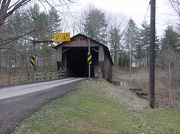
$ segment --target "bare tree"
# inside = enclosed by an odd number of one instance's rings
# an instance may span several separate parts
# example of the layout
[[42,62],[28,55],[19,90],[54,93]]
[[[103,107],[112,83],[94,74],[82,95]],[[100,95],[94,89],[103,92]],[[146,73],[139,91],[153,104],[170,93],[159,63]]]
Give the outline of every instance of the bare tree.
[[[13,11],[15,11],[26,4],[32,0],[0,0],[0,19],[1,17],[0,22],[0,26],[2,26],[7,18],[15,12]],[[68,7],[68,2],[72,3],[75,1],[73,0],[58,0],[57,2],[45,0],[44,2],[50,6],[51,7],[56,9],[57,11],[56,7],[59,6],[64,6]],[[42,1],[38,0],[43,6],[44,4],[44,8],[45,7],[44,3]],[[56,3],[56,5],[51,4],[53,3]]]
[[[4,33],[5,33],[4,28],[5,30],[4,26],[5,28],[4,24],[7,19],[17,10],[21,7],[25,5],[31,1],[32,0],[0,0],[0,19],[1,17],[0,22],[0,42],[1,40],[0,44],[4,43],[9,42],[9,41],[18,39],[20,37],[18,37],[14,39],[9,39],[9,40],[5,38]],[[53,0],[53,2],[49,0],[42,1],[38,0],[38,2],[40,2],[44,7],[45,9],[47,5],[55,9],[59,12],[61,12],[57,10],[57,6],[58,7],[60,6],[70,8],[68,7],[69,3],[73,3],[75,1],[73,0],[57,0],[55,3]],[[33,31],[29,31],[30,33],[34,31],[33,29]],[[27,34],[28,33],[24,34],[27,35]],[[46,2],[46,6],[45,4]],[[62,11],[61,13],[63,13]],[[54,3],[56,4],[53,4]]]
[[[28,4],[32,0],[0,0],[0,76],[2,72],[3,73],[7,74],[6,70],[12,71],[10,70],[17,71],[18,69],[22,70],[22,66],[28,66],[20,63],[24,62],[23,63],[27,64],[27,61],[29,61],[31,45],[32,35],[42,32],[41,33],[40,35],[44,35],[48,37],[44,37],[38,38],[35,36],[37,40],[47,40],[52,37],[50,33],[55,32],[59,30],[60,21],[58,18],[60,13],[62,15],[65,10],[58,11],[59,7],[66,8],[68,12],[68,8],[69,4],[73,2],[75,0],[57,0],[53,1],[47,0],[43,0],[32,1],[33,2],[31,3],[36,3],[44,5],[44,9],[46,10],[46,7],[51,7],[52,11],[51,14],[49,11],[48,17],[46,12],[43,12],[38,15],[36,19],[36,26],[33,22],[29,16],[27,10],[22,7],[27,6],[28,8]],[[47,43],[46,47],[42,53],[43,53],[47,54],[47,50],[50,54],[49,50],[49,46]],[[20,14],[20,18],[16,17],[15,16],[19,10],[21,12],[24,14]],[[50,62],[50,60],[52,59],[44,57]],[[58,14],[55,14],[57,10]],[[48,25],[45,27],[44,29],[44,25]],[[55,15],[57,16],[52,16]]]
[[180,85],[180,72],[179,74],[180,66],[180,56],[179,51],[180,53],[179,44],[179,36],[177,32],[176,33],[172,26],[168,26],[167,29],[166,29],[162,39],[161,40],[161,48],[160,53],[157,58],[157,63],[163,70],[164,68],[164,72],[166,72],[167,76],[166,80],[164,84],[167,88],[169,90],[165,90],[166,93],[170,92],[169,93],[169,102],[172,104],[174,104],[173,98],[177,99],[179,97],[175,94],[178,92]]
[[0,26],[2,26],[7,18],[15,12],[13,11],[15,11],[22,6],[26,4],[30,1],[32,0],[18,0],[14,1],[10,0],[0,0],[0,19],[1,17],[0,22]]
[[178,15],[180,18],[180,1],[178,0],[169,0],[169,1],[171,5],[174,10]]

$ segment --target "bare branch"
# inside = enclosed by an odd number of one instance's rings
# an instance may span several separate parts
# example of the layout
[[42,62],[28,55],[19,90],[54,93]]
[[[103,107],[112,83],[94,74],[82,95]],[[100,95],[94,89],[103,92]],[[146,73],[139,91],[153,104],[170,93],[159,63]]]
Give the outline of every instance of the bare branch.
[[180,1],[178,0],[169,0],[171,4],[172,7],[178,15],[180,18]]
[[7,9],[9,10],[14,7],[14,6],[20,2],[20,0],[17,1],[12,5]]
[[10,15],[16,10],[20,7],[28,3],[30,0],[22,0],[22,1],[16,4],[12,10],[8,12],[8,17]]
[[46,11],[47,13],[47,11],[46,7],[42,1],[38,0],[42,5]]
[[20,54],[21,58],[24,59],[23,54],[16,50],[12,48],[7,48],[9,47],[5,48],[7,47],[4,47],[0,48],[0,49],[4,49],[13,51],[19,54]]
[[[3,0],[0,6],[0,19],[1,17],[0,22],[0,26],[2,26],[7,18],[12,14],[13,14],[13,12],[22,6],[28,3],[30,0],[19,0],[12,5],[10,7],[11,0]],[[11,9],[13,10],[10,10]]]
[[33,30],[27,33],[14,38],[8,39],[10,40],[4,40],[0,41],[0,45],[1,43],[0,47],[4,46],[5,45],[14,41],[23,37],[36,31],[36,29]]
[[54,9],[58,12],[64,15],[66,15],[64,13],[56,9],[53,5],[48,2],[48,0],[45,0],[45,1],[50,7]]

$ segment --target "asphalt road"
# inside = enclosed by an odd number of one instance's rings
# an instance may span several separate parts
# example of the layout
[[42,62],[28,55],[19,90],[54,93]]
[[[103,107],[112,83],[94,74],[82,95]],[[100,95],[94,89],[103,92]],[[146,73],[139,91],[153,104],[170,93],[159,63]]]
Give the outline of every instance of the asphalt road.
[[69,78],[67,79],[56,80],[52,81],[35,83],[22,85],[12,86],[8,87],[0,88],[0,134],[8,134],[12,132],[23,120],[35,112],[39,110],[40,110],[41,107],[55,99],[59,98],[73,90],[75,90],[77,84],[84,80],[83,78]]

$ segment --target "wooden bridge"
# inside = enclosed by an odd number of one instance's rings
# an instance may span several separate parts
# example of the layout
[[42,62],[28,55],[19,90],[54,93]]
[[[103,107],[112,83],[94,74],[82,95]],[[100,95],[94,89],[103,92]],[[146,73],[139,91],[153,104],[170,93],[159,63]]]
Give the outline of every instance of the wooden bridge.
[[92,63],[90,66],[91,77],[97,77],[99,76],[109,81],[113,80],[112,79],[112,69],[113,63],[108,47],[103,44],[92,39],[84,35],[80,34],[77,35],[71,38],[71,41],[67,42],[63,42],[54,47],[57,51],[57,67],[58,71],[61,70],[65,70],[66,72],[66,76],[69,77],[87,77],[89,68],[87,59],[88,47],[88,43],[90,43],[90,49],[92,56]]

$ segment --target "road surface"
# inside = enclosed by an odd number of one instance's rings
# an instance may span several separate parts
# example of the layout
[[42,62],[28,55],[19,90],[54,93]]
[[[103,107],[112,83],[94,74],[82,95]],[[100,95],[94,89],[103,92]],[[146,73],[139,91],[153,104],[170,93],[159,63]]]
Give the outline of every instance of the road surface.
[[25,118],[29,116],[33,113],[37,111],[44,105],[51,101],[56,99],[68,93],[74,89],[75,89],[76,85],[85,79],[81,78],[68,78],[66,79],[56,80],[52,81],[35,83],[22,85],[12,86],[8,87],[0,88],[0,134],[8,134],[12,132]]

